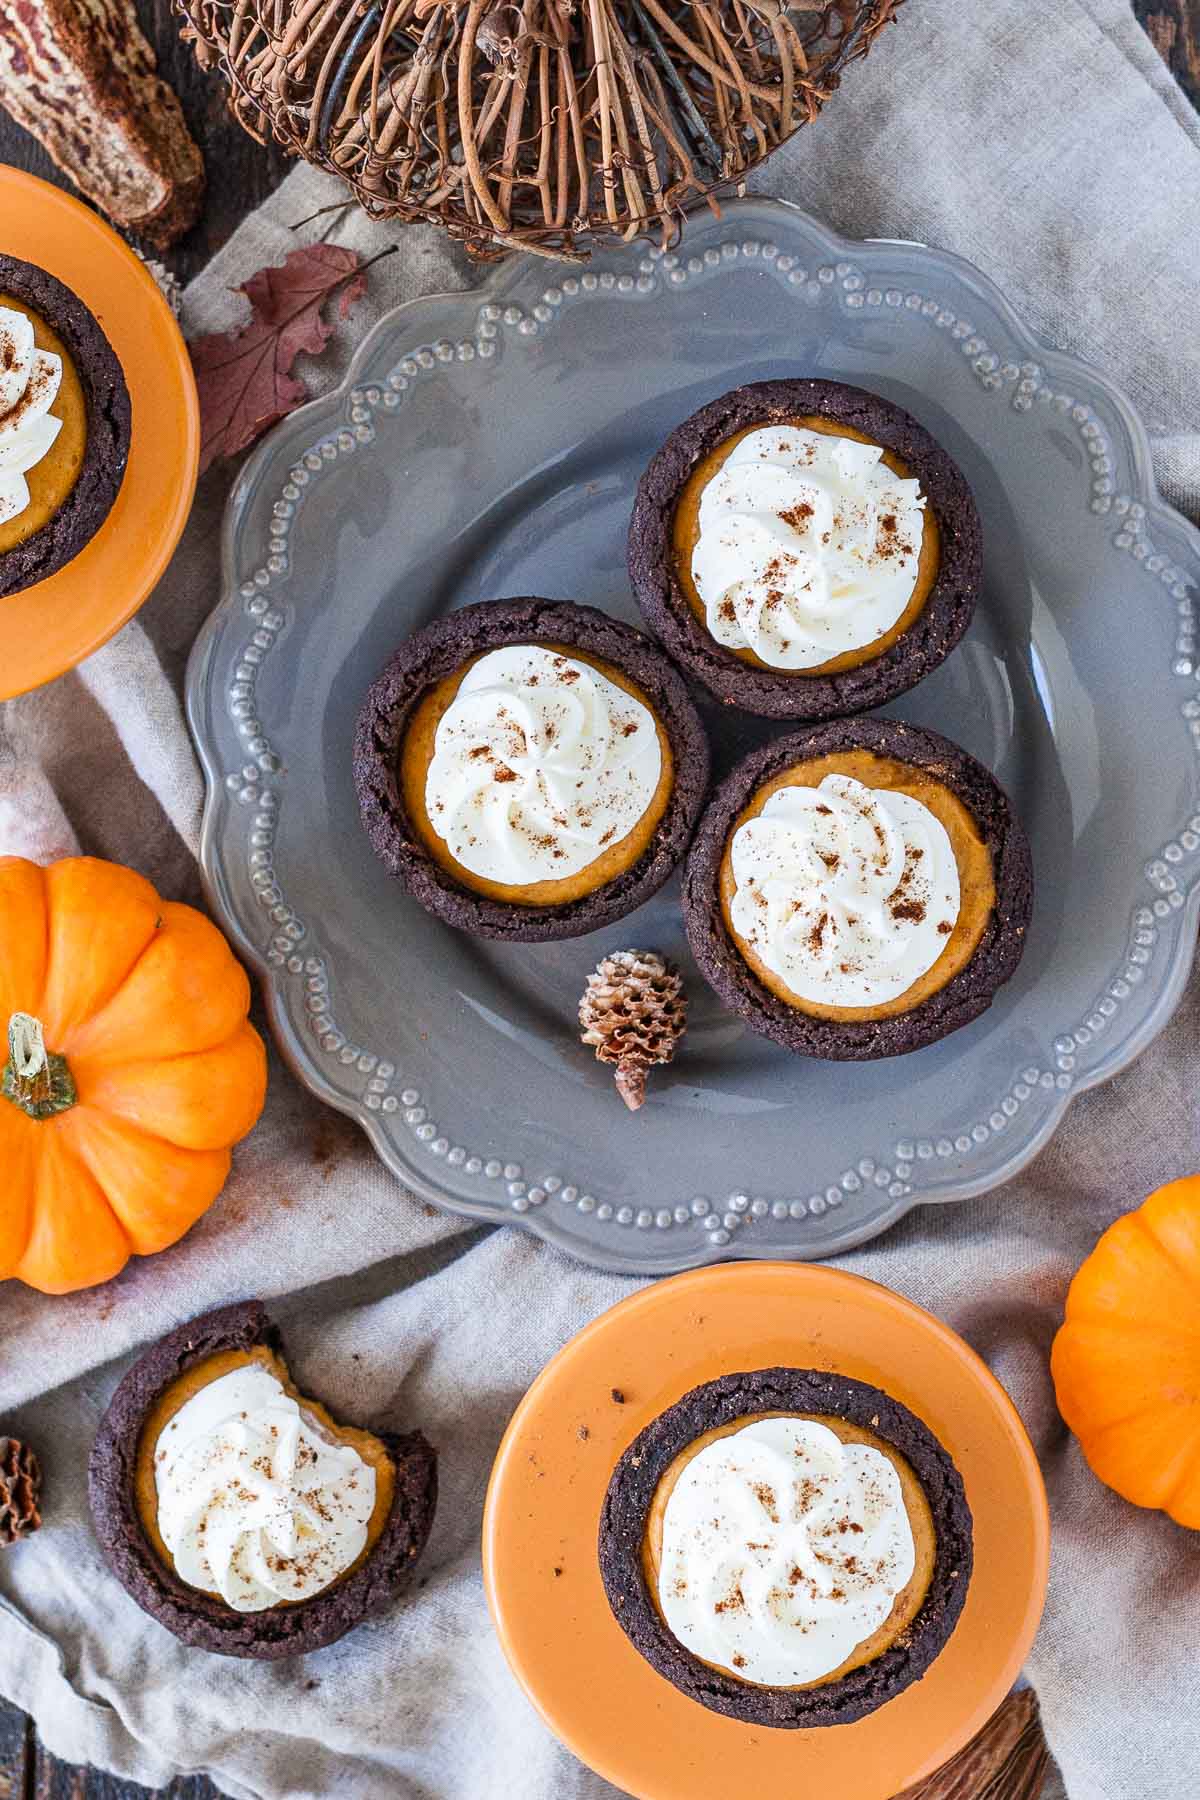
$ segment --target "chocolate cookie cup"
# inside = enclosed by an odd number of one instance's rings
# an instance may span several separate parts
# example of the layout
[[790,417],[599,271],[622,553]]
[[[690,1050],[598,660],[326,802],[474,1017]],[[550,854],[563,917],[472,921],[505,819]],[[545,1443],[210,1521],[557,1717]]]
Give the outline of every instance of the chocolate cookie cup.
[[[64,363],[64,384],[50,412],[64,421],[57,450],[64,462],[68,439],[72,442],[71,462],[37,498],[36,524],[30,531],[19,533],[20,517],[0,527],[0,598],[12,595],[49,577],[77,556],[106,520],[120,489],[128,459],[131,430],[131,405],[121,365],[94,315],[68,287],[37,265],[0,253],[0,306],[16,307],[33,321],[37,347],[60,355]],[[31,481],[45,486],[53,477],[37,465],[27,473]]]
[[[702,820],[684,873],[683,904],[686,933],[702,974],[720,997],[748,1026],[795,1053],[834,1060],[868,1060],[910,1052],[937,1041],[980,1015],[1015,971],[1023,952],[1032,908],[1033,876],[1028,841],[1008,798],[993,776],[962,748],[932,732],[890,718],[831,721],[778,739],[745,757],[716,792]],[[839,1007],[822,1016],[791,1003],[759,976],[734,938],[722,900],[729,847],[736,827],[766,788],[801,766],[878,759],[884,770],[900,765],[914,770],[914,785],[944,795],[946,808],[967,822],[973,854],[990,868],[991,903],[981,903],[972,933],[963,943],[956,924],[945,951],[909,1004],[904,998],[880,1009]],[[964,881],[964,895],[972,899],[973,889]]]
[[[924,1674],[952,1634],[964,1604],[972,1570],[972,1521],[961,1478],[947,1452],[919,1418],[883,1390],[825,1370],[776,1367],[725,1375],[690,1391],[642,1431],[617,1462],[602,1508],[598,1549],[602,1579],[613,1615],[636,1649],[666,1680],[703,1706],[750,1724],[786,1729],[806,1729],[850,1723],[883,1706]],[[930,1541],[923,1592],[906,1607],[903,1621],[873,1656],[804,1686],[763,1686],[695,1655],[670,1630],[648,1582],[646,1552],[662,1482],[697,1441],[766,1417],[782,1417],[848,1427],[847,1440],[875,1444],[917,1486]]]
[[166,1550],[153,1544],[144,1514],[144,1484],[153,1477],[155,1446],[142,1443],[170,1391],[217,1358],[215,1367],[244,1366],[256,1355],[286,1372],[279,1334],[259,1301],[247,1301],[212,1311],[175,1329],[147,1350],[119,1382],[97,1433],[89,1462],[89,1499],[95,1531],[110,1568],[140,1607],[188,1645],[221,1654],[258,1659],[280,1658],[322,1648],[392,1602],[405,1586],[429,1536],[437,1499],[437,1456],[420,1431],[372,1434],[334,1426],[321,1408],[321,1418],[343,1440],[372,1445],[391,1468],[390,1499],[385,1490],[364,1551],[347,1572],[310,1597],[249,1611],[237,1611],[218,1594],[190,1585],[177,1574]]
[[[631,912],[660,888],[686,853],[708,789],[709,753],[703,726],[682,678],[661,649],[642,633],[591,607],[530,597],[475,603],[434,622],[402,644],[369,690],[359,715],[353,751],[354,778],[363,826],[378,858],[424,908],[448,924],[486,938],[512,942],[537,942],[580,936]],[[575,658],[608,678],[652,715],[659,741],[661,774],[653,802],[623,842],[632,857],[596,885],[565,898],[554,897],[558,884],[538,883],[547,900],[536,904],[492,883],[473,886],[435,835],[424,805],[423,785],[403,763],[412,738],[419,732],[428,758],[437,723],[456,684],[483,655],[509,647],[547,653],[566,666]],[[510,781],[512,772],[501,763],[494,779]]]
[[[963,636],[973,615],[982,580],[981,526],[972,491],[952,458],[916,420],[890,401],[845,383],[817,379],[787,379],[748,384],[710,402],[677,427],[647,467],[639,483],[629,531],[628,562],[631,584],[647,623],[678,663],[724,703],[767,717],[815,721],[873,710],[915,685],[942,662]],[[871,645],[808,670],[771,667],[718,642],[708,629],[688,569],[682,572],[676,526],[682,505],[695,499],[688,485],[715,474],[723,448],[757,427],[799,425],[881,447],[888,467],[918,481],[927,505],[918,579],[908,606],[872,654]]]

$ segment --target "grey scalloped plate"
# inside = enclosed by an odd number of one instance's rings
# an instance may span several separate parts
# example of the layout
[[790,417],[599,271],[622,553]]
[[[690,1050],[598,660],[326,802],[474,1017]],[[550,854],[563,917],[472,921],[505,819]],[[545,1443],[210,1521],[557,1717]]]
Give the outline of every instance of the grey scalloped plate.
[[[384,1162],[418,1195],[475,1219],[516,1221],[601,1267],[655,1274],[729,1257],[824,1257],[877,1234],[917,1203],[959,1200],[1011,1178],[1046,1143],[1074,1095],[1122,1069],[1166,1023],[1190,968],[1200,894],[1200,688],[1191,597],[1200,575],[1200,536],[1156,496],[1144,432],[1129,404],[1097,371],[1036,341],[988,280],[961,260],[912,244],[846,242],[782,203],[747,199],[690,228],[681,253],[607,253],[581,274],[529,260],[505,266],[481,291],[409,303],[370,332],[342,389],[289,417],[244,468],[226,516],[225,595],[197,641],[188,672],[188,712],[209,782],[201,861],[214,907],[262,979],[282,1052],[315,1094],[361,1122]],[[994,770],[1013,796],[1032,840],[1039,891],[1023,966],[986,1015],[945,1043],[866,1067],[802,1061],[745,1032],[699,981],[686,958],[675,885],[619,925],[565,945],[497,946],[451,932],[408,901],[374,860],[359,826],[349,764],[354,718],[364,690],[400,638],[462,602],[526,592],[584,600],[633,619],[623,555],[636,475],[673,426],[708,398],[748,380],[797,373],[848,379],[904,404],[951,450],[975,487],[986,528],[986,595],[968,638],[941,669],[890,710],[953,736]],[[632,944],[679,956],[691,975],[692,1025],[675,1067],[654,1077],[645,1109],[630,1116],[573,1028],[578,994],[599,955]],[[773,727],[709,714],[719,768]]]

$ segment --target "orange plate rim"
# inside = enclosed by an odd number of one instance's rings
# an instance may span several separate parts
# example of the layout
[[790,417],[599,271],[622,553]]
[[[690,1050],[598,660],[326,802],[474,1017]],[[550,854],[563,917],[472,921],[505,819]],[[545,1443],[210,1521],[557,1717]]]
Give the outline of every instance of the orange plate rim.
[[194,497],[200,450],[199,404],[187,348],[170,308],[145,264],[95,212],[65,191],[23,171],[0,164],[0,251],[42,266],[69,286],[94,312],[122,363],[134,413],[129,460],[120,492],[107,520],[73,560],[48,578],[0,601],[0,700],[12,698],[64,674],[107,641],[143,604],[164,572],[183,531]]

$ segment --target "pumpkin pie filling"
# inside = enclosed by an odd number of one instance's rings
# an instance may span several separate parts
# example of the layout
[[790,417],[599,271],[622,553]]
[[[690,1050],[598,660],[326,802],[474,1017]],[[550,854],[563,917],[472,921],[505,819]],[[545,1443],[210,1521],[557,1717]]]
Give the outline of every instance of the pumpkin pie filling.
[[[739,1416],[697,1436],[664,1470],[653,1493],[642,1541],[642,1567],[649,1593],[662,1622],[700,1662],[746,1684],[802,1691],[831,1684],[880,1657],[910,1631],[930,1588],[938,1548],[932,1516],[922,1485],[904,1456],[870,1429],[837,1416],[770,1411]],[[806,1681],[763,1679],[786,1665],[813,1671]],[[753,1430],[772,1420],[791,1428],[774,1434]],[[718,1645],[722,1654],[702,1654]]]
[[760,982],[793,1009],[835,1022],[881,1019],[907,1013],[944,987],[972,960],[997,902],[991,854],[970,811],[950,789],[923,767],[863,749],[850,748],[799,762],[763,784],[733,823],[720,864],[719,891],[723,924],[738,951]]
[[435,862],[462,886],[491,899],[534,906],[557,906],[586,897],[626,873],[646,852],[671,800],[675,772],[668,734],[645,693],[618,668],[573,646],[551,643],[505,645],[474,657],[430,687],[414,709],[401,744],[398,773],[404,807],[416,835]]
[[[700,625],[710,633],[719,619],[718,639],[742,662],[795,678],[832,675],[859,666],[884,654],[917,622],[937,579],[941,560],[939,528],[931,506],[880,483],[878,471],[886,467],[899,481],[915,485],[914,473],[902,458],[853,426],[819,415],[802,415],[765,426],[755,423],[729,436],[700,458],[682,487],[671,522],[671,554],[679,587]],[[861,609],[862,640],[831,656],[794,664],[798,648],[774,619],[769,632],[776,653],[766,659],[741,638],[744,621],[731,594],[702,596],[696,577],[696,555],[702,537],[724,539],[726,567],[733,569],[744,551],[746,587],[761,586],[762,615],[787,620],[791,601],[798,602],[801,619],[810,612],[805,577],[833,553],[839,557],[832,584],[864,582],[883,583],[903,602],[901,611],[882,594],[875,609]],[[819,450],[836,482],[831,505],[825,501],[820,469],[806,476],[803,459],[811,447],[793,439],[797,432],[878,450],[877,469],[833,468],[834,455],[850,458],[854,452]],[[727,492],[719,515],[704,526],[701,505],[719,477],[745,482],[763,476],[760,465],[730,459],[751,438],[766,462],[802,459],[799,467],[771,471],[769,489],[745,488],[741,500]],[[845,602],[839,599],[831,617],[822,606],[810,621],[813,632],[848,634]],[[780,508],[771,521],[773,557],[761,568],[762,527],[776,505]]]
[[[397,1470],[383,1442],[369,1431],[337,1424],[321,1403],[299,1394],[281,1357],[264,1343],[245,1349],[223,1349],[201,1359],[169,1383],[147,1415],[137,1443],[134,1503],[143,1530],[162,1563],[182,1579],[244,1612],[297,1604],[340,1583],[366,1560],[378,1541],[392,1509]],[[206,1396],[217,1404],[199,1418],[194,1411]]]
[[[36,350],[61,361],[57,392],[47,411],[50,418],[60,422],[56,437],[44,454],[22,471],[29,498],[13,516],[0,519],[0,556],[17,547],[43,528],[61,508],[76,484],[84,462],[88,431],[87,402],[77,370],[63,340],[44,318],[20,299],[0,291],[0,317],[4,308],[30,322]],[[6,416],[14,423],[24,395],[8,413],[0,412],[0,445],[2,441]]]

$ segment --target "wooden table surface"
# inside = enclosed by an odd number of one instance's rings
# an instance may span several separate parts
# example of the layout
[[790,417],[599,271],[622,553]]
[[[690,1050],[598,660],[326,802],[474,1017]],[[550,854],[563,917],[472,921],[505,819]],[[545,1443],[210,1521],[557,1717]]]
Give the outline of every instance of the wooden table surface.
[[[281,152],[258,145],[230,118],[219,78],[200,70],[178,34],[178,26],[167,0],[135,0],[144,31],[157,51],[160,69],[179,96],[192,131],[203,150],[211,176],[206,209],[198,225],[163,259],[185,283],[282,179],[292,164]],[[44,1751],[25,1717],[0,1699],[0,1800],[135,1800],[149,1791],[98,1771],[68,1768]],[[1131,0],[1135,14],[1195,105],[1200,109],[1200,0]],[[0,160],[71,187],[38,145],[0,110]],[[955,1800],[1008,1800],[1034,1800],[1036,1789],[991,1783],[955,1788]],[[177,1780],[161,1793],[175,1800],[212,1800],[218,1791],[202,1776]]]

